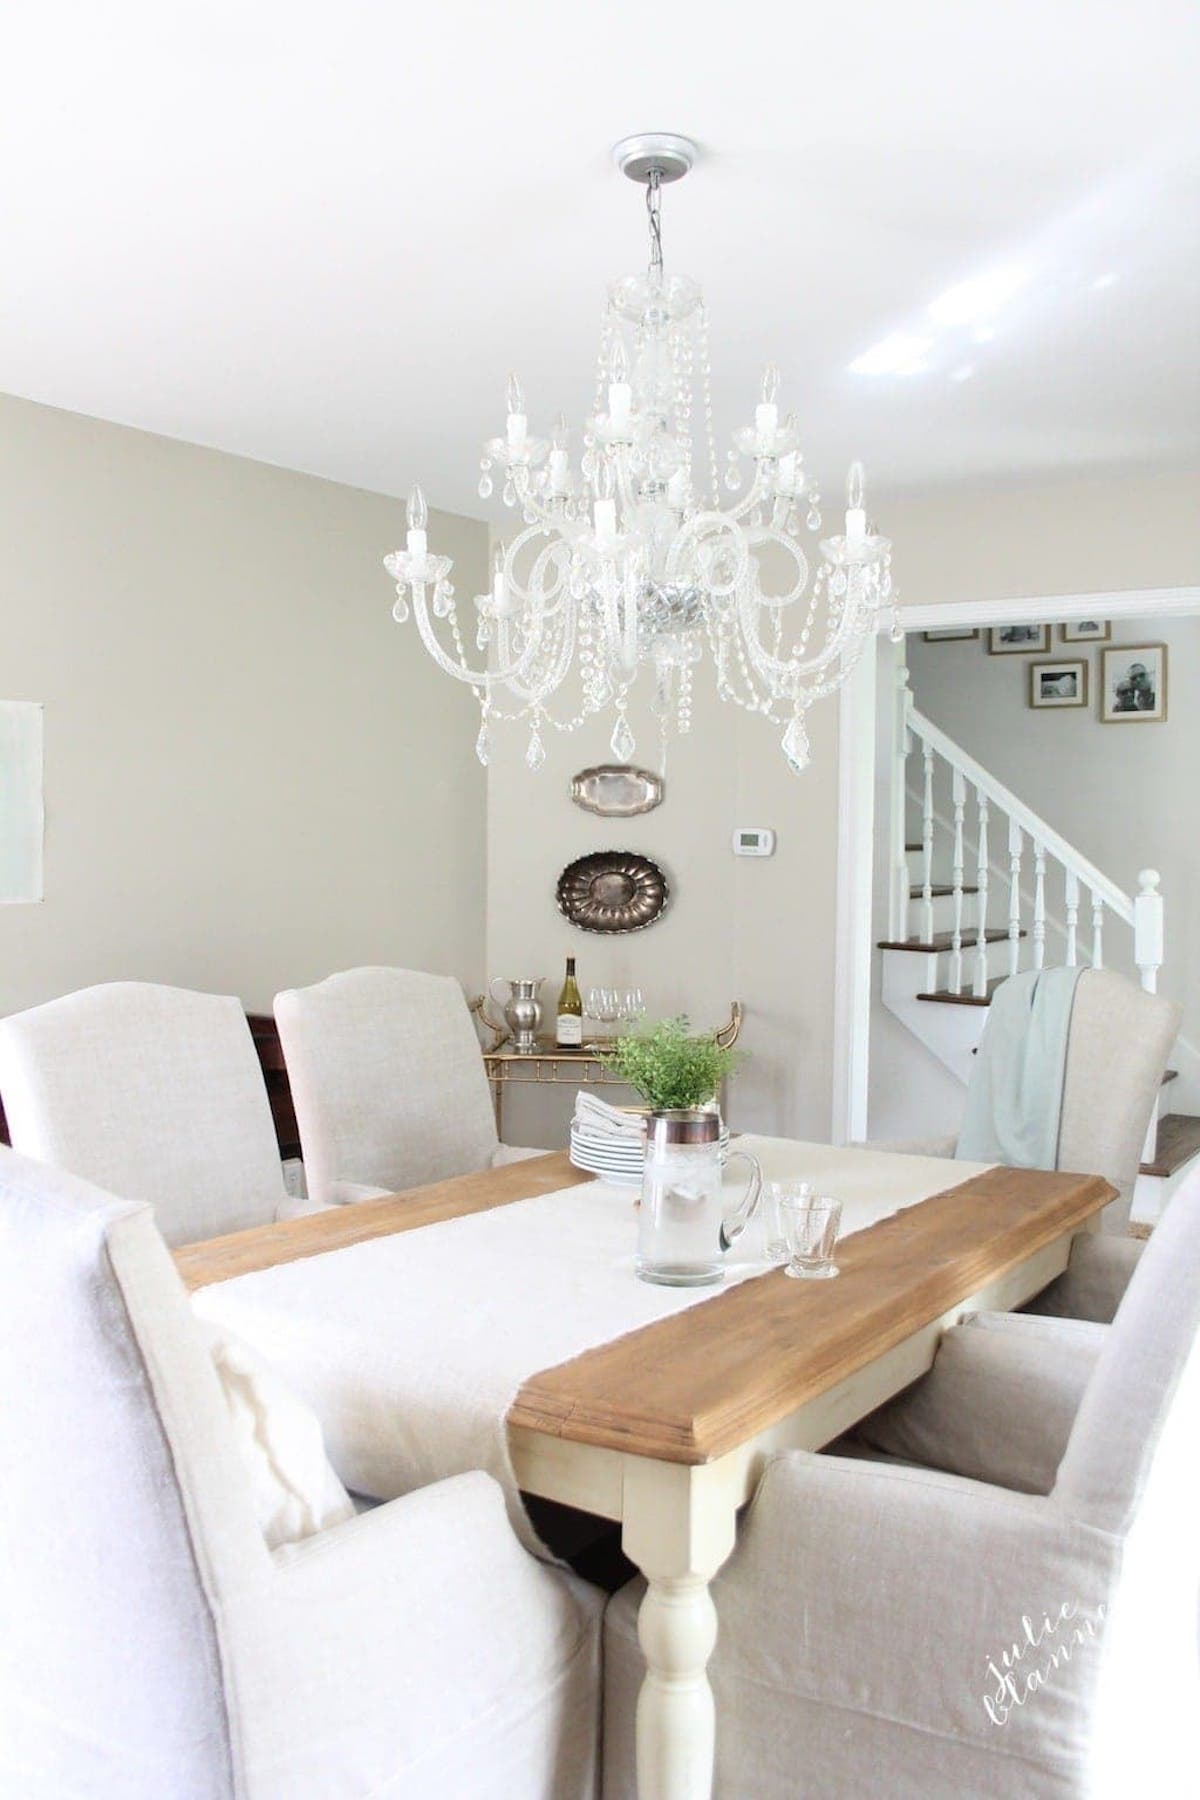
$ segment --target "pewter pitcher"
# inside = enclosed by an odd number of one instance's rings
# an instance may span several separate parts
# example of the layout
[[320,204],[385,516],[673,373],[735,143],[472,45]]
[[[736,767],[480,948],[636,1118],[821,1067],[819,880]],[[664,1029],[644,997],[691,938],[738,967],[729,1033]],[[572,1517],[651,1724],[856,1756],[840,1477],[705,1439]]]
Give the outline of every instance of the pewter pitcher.
[[727,1163],[740,1160],[750,1165],[750,1180],[738,1206],[727,1215],[723,1191],[719,1114],[707,1111],[665,1111],[649,1114],[636,1265],[640,1279],[671,1286],[709,1285],[723,1280],[724,1253],[752,1219],[761,1193],[762,1172],[756,1159],[744,1151],[729,1151]]
[[[505,1021],[513,1038],[515,1052],[521,1054],[533,1054],[537,1049],[536,1035],[543,1014],[538,994],[545,977],[533,978],[494,978],[489,987],[492,998],[501,1006]],[[497,984],[507,988],[507,995],[496,995]]]

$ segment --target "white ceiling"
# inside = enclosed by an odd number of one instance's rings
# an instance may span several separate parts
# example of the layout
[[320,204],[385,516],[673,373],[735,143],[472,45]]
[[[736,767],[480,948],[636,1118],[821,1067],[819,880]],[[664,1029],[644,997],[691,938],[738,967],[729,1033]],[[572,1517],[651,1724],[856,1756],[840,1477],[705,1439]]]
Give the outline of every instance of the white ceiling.
[[[1176,463],[1200,451],[1199,6],[1188,0],[856,0],[852,5],[661,0],[429,0],[425,6],[372,0],[41,0],[7,8],[0,29],[0,389],[393,493],[420,475],[434,504],[477,513],[478,441],[499,427],[508,368],[521,371],[535,423],[587,406],[604,284],[646,261],[641,193],[613,171],[608,146],[628,131],[669,128],[699,139],[704,159],[663,201],[667,264],[704,282],[713,319],[716,410],[722,437],[751,414],[761,362],[773,355],[784,369],[783,405],[799,410],[810,467],[832,488],[856,449],[879,490],[1093,467]],[[850,365],[901,333],[900,372],[854,372]]]

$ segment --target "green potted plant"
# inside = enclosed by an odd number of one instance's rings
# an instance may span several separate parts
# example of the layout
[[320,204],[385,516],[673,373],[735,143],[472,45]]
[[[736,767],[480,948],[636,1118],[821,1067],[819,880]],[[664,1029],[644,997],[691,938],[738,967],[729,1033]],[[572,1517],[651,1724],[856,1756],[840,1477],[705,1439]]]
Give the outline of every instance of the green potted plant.
[[741,1060],[738,1052],[720,1045],[712,1034],[691,1034],[688,1018],[679,1016],[641,1025],[616,1039],[604,1061],[611,1072],[636,1090],[652,1111],[697,1110],[716,1102],[722,1081]]

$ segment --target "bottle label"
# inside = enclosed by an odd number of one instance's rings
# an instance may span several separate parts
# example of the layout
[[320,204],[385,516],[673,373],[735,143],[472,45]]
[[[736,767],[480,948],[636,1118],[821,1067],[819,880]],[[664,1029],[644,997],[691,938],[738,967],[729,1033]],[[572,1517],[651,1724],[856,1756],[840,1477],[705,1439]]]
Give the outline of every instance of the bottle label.
[[582,1020],[578,1015],[568,1014],[558,1014],[557,1019],[556,1040],[559,1047],[579,1047],[582,1043]]

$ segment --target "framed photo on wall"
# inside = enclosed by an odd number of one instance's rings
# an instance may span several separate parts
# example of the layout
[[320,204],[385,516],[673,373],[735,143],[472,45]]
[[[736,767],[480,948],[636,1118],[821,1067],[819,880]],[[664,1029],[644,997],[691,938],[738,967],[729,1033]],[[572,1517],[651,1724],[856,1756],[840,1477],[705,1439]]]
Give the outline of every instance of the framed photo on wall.
[[922,633],[924,641],[931,642],[976,639],[979,635],[978,629],[964,628],[952,628],[939,630],[927,630]]
[[989,628],[988,637],[988,652],[993,655],[1012,654],[1047,653],[1050,648],[1050,626],[1046,624],[1036,625],[1013,625]]
[[1029,706],[1035,709],[1054,709],[1083,707],[1087,705],[1088,689],[1088,663],[1085,659],[1032,662],[1029,666],[1030,689]]
[[1144,645],[1119,645],[1104,649],[1101,654],[1102,691],[1101,698],[1101,721],[1106,723],[1127,722],[1164,722],[1167,716],[1167,645],[1160,643]]
[[1083,642],[1105,642],[1111,638],[1111,622],[1092,620],[1077,620],[1064,623],[1058,627],[1061,640],[1068,643]]

